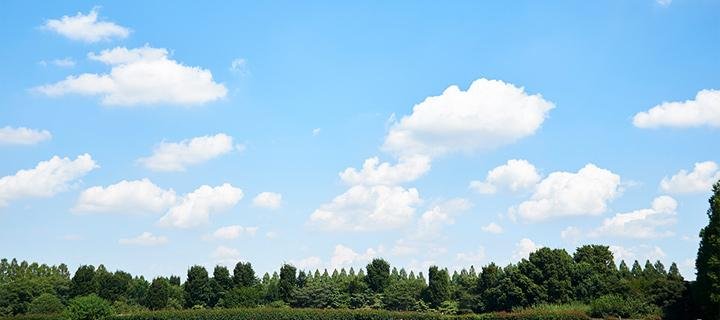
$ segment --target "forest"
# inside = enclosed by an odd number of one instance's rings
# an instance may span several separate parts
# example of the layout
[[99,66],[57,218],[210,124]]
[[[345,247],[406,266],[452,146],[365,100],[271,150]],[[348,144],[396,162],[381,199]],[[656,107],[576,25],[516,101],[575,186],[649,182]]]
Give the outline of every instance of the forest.
[[[120,270],[110,271],[104,266],[82,265],[73,274],[64,263],[57,266],[3,259],[0,263],[0,317],[31,315],[60,315],[70,320],[91,320],[113,315],[129,315],[158,310],[254,308],[276,308],[287,313],[292,308],[410,311],[420,314],[453,316],[528,310],[571,310],[584,316],[659,319],[720,319],[720,181],[714,185],[708,213],[709,224],[700,231],[701,242],[696,261],[697,280],[692,282],[684,280],[675,262],[666,267],[661,261],[621,261],[617,266],[608,245],[583,245],[570,254],[564,249],[541,248],[515,264],[500,266],[493,263],[477,268],[473,266],[454,272],[437,266],[430,267],[426,274],[393,267],[385,259],[375,258],[364,269],[316,270],[312,271],[298,270],[290,264],[284,264],[276,272],[257,275],[250,262],[239,262],[232,268],[216,265],[212,271],[198,265],[189,267],[184,281],[177,275],[147,279]],[[558,317],[541,319],[576,319]],[[273,319],[288,319],[274,315]]]

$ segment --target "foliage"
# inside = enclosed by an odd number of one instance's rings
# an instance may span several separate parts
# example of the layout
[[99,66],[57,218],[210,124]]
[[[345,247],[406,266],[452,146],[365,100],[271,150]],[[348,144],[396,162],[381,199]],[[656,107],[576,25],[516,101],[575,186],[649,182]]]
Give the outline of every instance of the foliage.
[[208,274],[206,269],[201,266],[195,265],[188,270],[187,279],[184,285],[185,297],[185,307],[192,307],[198,305],[203,306],[207,306],[210,300],[210,290]]
[[660,314],[659,308],[640,298],[627,298],[617,295],[605,295],[593,301],[590,305],[590,315],[594,317],[604,317],[639,318]]
[[390,266],[388,262],[382,259],[375,259],[366,267],[367,273],[365,277],[365,281],[371,290],[376,293],[382,293],[389,284],[390,270]]
[[47,293],[43,293],[31,302],[28,308],[28,314],[54,314],[61,313],[65,307],[57,296]]
[[704,306],[704,313],[708,319],[720,319],[720,180],[713,187],[713,194],[709,200],[710,207],[707,212],[710,223],[699,232],[701,239],[697,255],[696,263],[698,296],[700,304]]
[[92,293],[91,295],[78,297],[71,300],[65,312],[65,318],[68,320],[96,320],[105,319],[113,314],[113,310],[109,302]]

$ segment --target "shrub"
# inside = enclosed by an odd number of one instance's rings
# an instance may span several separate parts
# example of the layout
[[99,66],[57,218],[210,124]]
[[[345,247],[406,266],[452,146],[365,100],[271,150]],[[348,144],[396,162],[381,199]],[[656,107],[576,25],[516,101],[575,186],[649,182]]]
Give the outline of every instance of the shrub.
[[28,314],[55,314],[60,313],[64,310],[64,306],[58,297],[52,294],[46,293],[39,296],[33,300],[30,304],[28,308]]
[[660,310],[655,306],[639,298],[626,298],[616,295],[605,295],[593,301],[590,306],[590,315],[594,317],[602,317],[641,318],[652,318],[652,317],[660,314]]
[[94,294],[78,297],[71,300],[66,310],[65,318],[69,320],[99,320],[107,318],[113,314],[113,310],[110,303]]

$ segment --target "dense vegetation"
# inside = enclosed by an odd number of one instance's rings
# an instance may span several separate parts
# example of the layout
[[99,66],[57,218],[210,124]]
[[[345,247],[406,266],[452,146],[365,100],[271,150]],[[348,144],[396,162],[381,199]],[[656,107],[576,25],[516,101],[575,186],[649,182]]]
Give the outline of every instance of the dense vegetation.
[[[54,319],[32,315],[64,313],[64,320],[95,320],[109,317],[128,320],[227,320],[247,318],[258,319],[439,319],[452,315],[483,319],[585,319],[587,314],[596,317],[660,317],[672,319],[694,319],[699,316],[709,319],[720,319],[720,181],[714,187],[708,214],[711,223],[702,230],[697,263],[697,283],[685,282],[674,262],[667,268],[659,261],[634,261],[630,267],[623,260],[617,267],[608,246],[588,245],[577,248],[572,255],[563,249],[542,248],[530,254],[528,258],[504,267],[491,263],[477,270],[473,266],[454,272],[435,266],[429,268],[427,275],[395,268],[383,259],[375,259],[363,269],[306,272],[288,264],[283,265],[278,272],[257,277],[250,262],[238,262],[232,270],[216,265],[211,274],[202,266],[191,266],[183,283],[179,276],[159,277],[151,281],[119,270],[110,273],[104,266],[81,265],[72,276],[66,265],[50,266],[4,259],[0,260],[0,316],[21,316],[27,319]],[[209,308],[234,310],[194,311]]]

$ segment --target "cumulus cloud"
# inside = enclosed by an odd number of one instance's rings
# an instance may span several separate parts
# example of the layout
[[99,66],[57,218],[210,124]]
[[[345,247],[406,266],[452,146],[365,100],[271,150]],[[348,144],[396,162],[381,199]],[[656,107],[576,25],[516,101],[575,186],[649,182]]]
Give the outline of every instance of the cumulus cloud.
[[685,170],[681,170],[670,178],[664,177],[660,183],[660,189],[665,192],[678,194],[681,193],[706,193],[711,192],[713,184],[720,180],[720,170],[718,164],[712,161],[707,161],[703,162],[695,163],[692,173]]
[[341,230],[366,231],[396,228],[405,225],[412,220],[416,210],[416,206],[420,204],[421,200],[418,191],[413,188],[407,189],[397,186],[370,186],[358,185],[352,187],[344,193],[336,197],[330,202],[322,205],[311,214],[309,223],[323,229],[337,231]]
[[384,143],[383,149],[401,155],[423,155],[436,156],[458,151],[467,151],[487,149],[510,143],[533,134],[537,131],[554,105],[538,94],[528,95],[523,88],[498,80],[478,79],[465,91],[454,85],[447,88],[441,95],[428,97],[422,102],[414,106],[411,114],[393,123]]
[[64,80],[51,84],[41,86],[34,88],[38,91],[49,96],[60,96],[68,94],[76,94],[94,96],[100,96],[102,104],[116,106],[155,105],[160,104],[193,106],[217,100],[226,96],[227,90],[225,85],[214,82],[211,71],[197,67],[189,67],[169,58],[168,50],[159,48],[146,47],[131,49],[120,47],[103,51],[99,54],[91,53],[87,56],[92,60],[96,60],[111,66],[110,72],[103,74],[86,73],[74,76],[69,76]]
[[416,180],[430,169],[430,159],[425,156],[412,156],[408,157],[401,157],[396,165],[392,165],[387,162],[380,163],[377,157],[366,159],[361,170],[353,168],[348,168],[339,174],[340,178],[346,183],[350,185],[395,185]]
[[138,159],[137,162],[154,171],[184,171],[188,166],[198,164],[212,159],[228,153],[236,149],[242,149],[242,147],[236,147],[233,143],[233,137],[220,133],[212,136],[209,135],[197,137],[176,142],[162,142],[154,148],[152,156]]
[[82,192],[79,197],[73,211],[78,212],[109,212],[129,214],[144,213],[160,213],[176,203],[177,197],[175,193],[172,189],[168,190],[163,189],[157,186],[148,179],[130,181],[124,180],[112,185],[106,187],[96,186],[87,189]]
[[238,261],[242,260],[238,249],[220,245],[211,253],[211,257],[219,264],[232,266]]
[[162,226],[182,228],[190,228],[209,223],[210,215],[216,212],[227,210],[233,207],[243,198],[243,194],[242,190],[227,183],[220,186],[212,187],[205,185],[186,195],[175,205],[169,209],[165,215],[157,222]]
[[111,22],[103,21],[98,21],[98,8],[94,7],[87,15],[79,12],[74,16],[64,16],[59,19],[48,19],[44,25],[44,28],[52,31],[72,40],[81,41],[89,43],[93,43],[105,40],[109,40],[115,38],[126,38],[130,33],[129,29]]
[[531,198],[510,209],[509,213],[512,217],[516,215],[527,221],[538,221],[556,217],[591,215],[599,215],[606,211],[608,202],[614,199],[622,192],[620,184],[620,176],[608,170],[600,168],[592,164],[588,164],[576,173],[566,172],[553,172],[540,182]]
[[430,238],[438,236],[440,232],[445,226],[454,224],[457,215],[471,208],[472,205],[467,199],[457,198],[439,203],[423,213],[418,222],[418,228],[414,237],[419,238]]
[[579,228],[572,226],[570,226],[561,231],[561,237],[562,239],[571,243],[575,243],[581,238],[583,234],[581,230]]
[[530,253],[534,252],[543,247],[542,245],[537,244],[533,241],[527,238],[523,238],[516,244],[516,248],[513,254],[513,260],[517,261],[523,259],[528,258]]
[[365,264],[382,253],[383,249],[382,247],[376,249],[370,248],[366,249],[364,253],[359,253],[348,247],[339,244],[335,246],[333,254],[331,258],[330,265],[332,269],[339,269],[343,267],[354,266],[359,266]]
[[279,208],[282,204],[282,195],[278,193],[270,192],[260,192],[253,200],[253,205],[257,207],[271,209],[275,209]]
[[503,232],[503,228],[499,225],[493,222],[492,222],[487,225],[482,227],[481,228],[482,231],[495,234],[499,234]]
[[66,190],[70,187],[70,183],[77,180],[85,175],[92,170],[99,167],[89,154],[84,154],[79,156],[74,160],[66,157],[62,158],[55,156],[49,160],[39,162],[34,169],[19,170],[13,175],[5,176],[0,179],[0,207],[7,205],[9,201],[24,198],[47,198]]
[[493,194],[499,190],[508,190],[514,192],[529,189],[533,187],[539,182],[541,178],[534,165],[526,160],[511,159],[505,164],[497,167],[489,171],[484,181],[471,181],[470,188],[482,194]]
[[627,263],[630,268],[632,261],[636,260],[641,261],[647,260],[654,261],[659,260],[667,256],[666,254],[661,248],[657,246],[642,245],[630,247],[625,247],[617,245],[610,245],[609,249],[613,254],[616,264],[623,260]]
[[245,227],[238,225],[229,225],[231,226],[226,226],[218,228],[217,230],[212,233],[212,238],[217,239],[223,239],[228,240],[235,239],[243,235],[253,236],[257,233],[258,227]]
[[51,133],[46,130],[39,130],[22,127],[15,128],[8,126],[0,128],[0,145],[32,145],[51,139],[52,137]]
[[136,237],[132,238],[125,238],[119,240],[119,244],[124,245],[151,246],[161,245],[168,242],[167,238],[163,236],[156,236],[149,232],[143,232],[142,234]]
[[468,252],[460,253],[456,254],[456,260],[462,263],[467,264],[477,264],[483,262],[486,256],[484,247],[480,246],[478,249],[472,252]]
[[637,113],[633,119],[633,123],[636,127],[643,128],[673,127],[680,128],[705,126],[714,127],[720,127],[720,90],[702,90],[696,94],[695,100],[687,100],[683,102],[665,102],[652,108],[647,111]]
[[652,238],[665,237],[673,235],[672,231],[658,229],[673,225],[676,221],[676,217],[677,201],[668,196],[660,196],[653,200],[651,208],[637,210],[626,213],[618,213],[613,217],[604,220],[601,226],[591,233],[592,236],[612,236],[643,239]]

